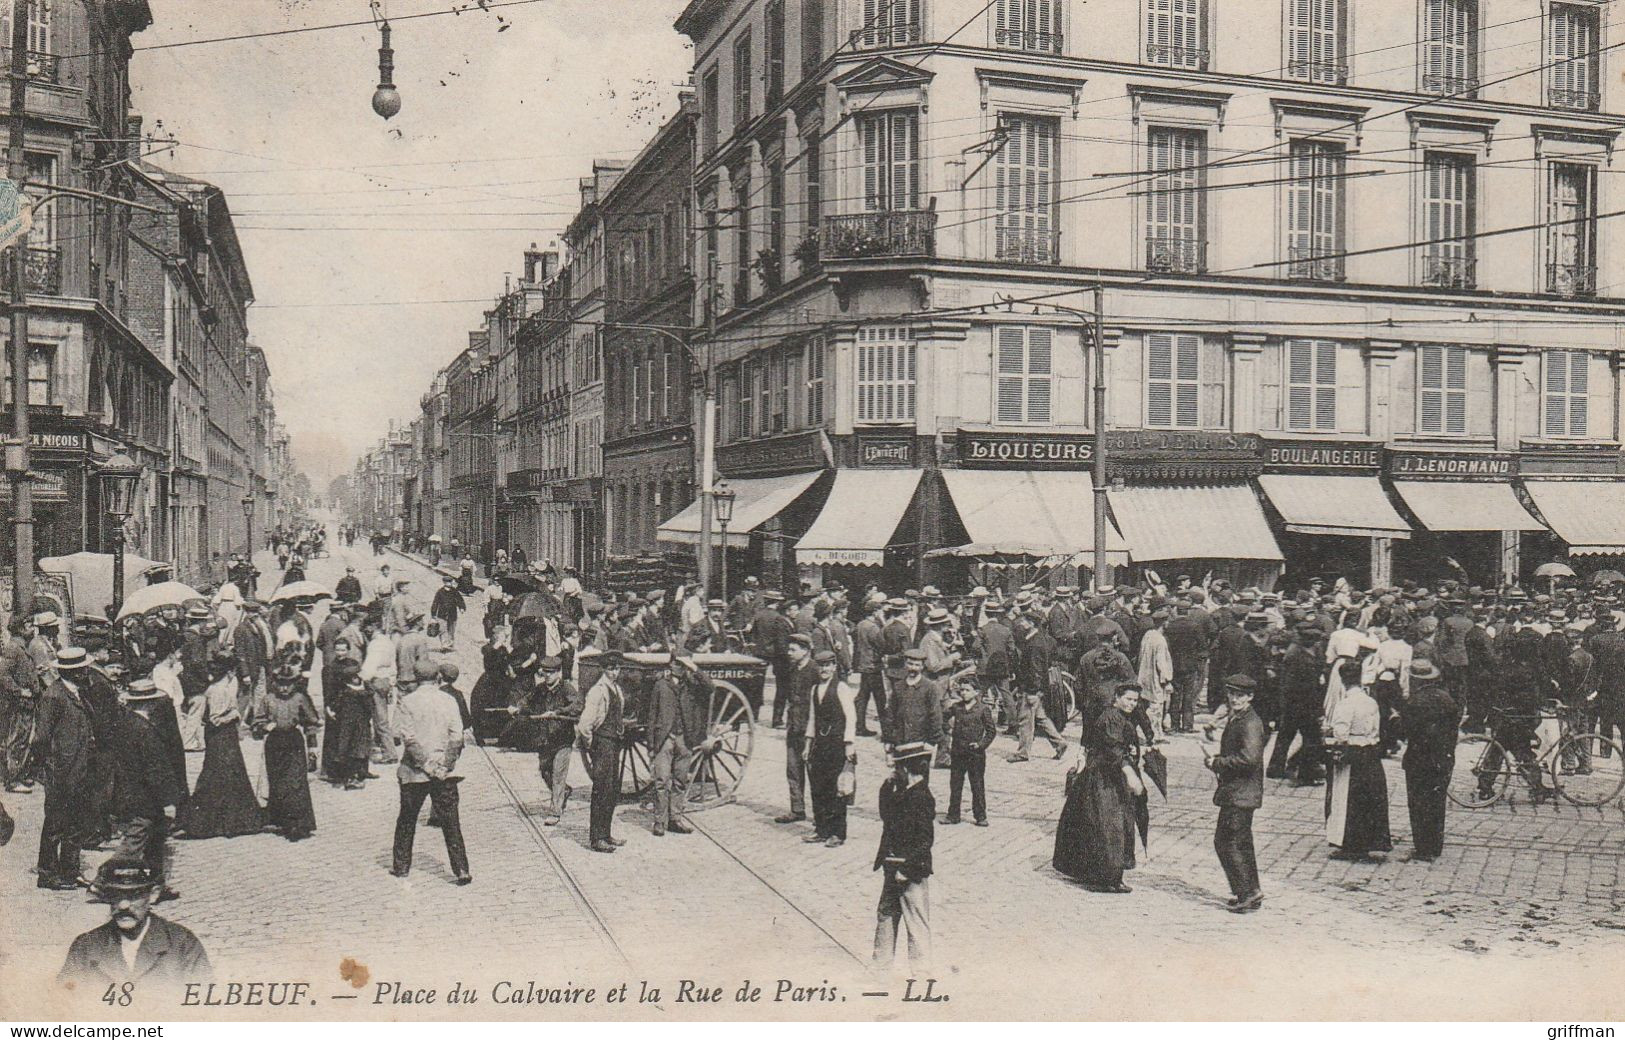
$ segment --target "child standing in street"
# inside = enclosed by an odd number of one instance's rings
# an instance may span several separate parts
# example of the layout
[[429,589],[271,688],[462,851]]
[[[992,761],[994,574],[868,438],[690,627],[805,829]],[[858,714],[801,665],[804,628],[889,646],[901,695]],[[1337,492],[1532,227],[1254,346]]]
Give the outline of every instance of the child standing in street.
[[963,786],[968,775],[971,788],[973,818],[975,826],[988,826],[984,780],[987,750],[994,736],[994,721],[991,706],[981,698],[975,686],[963,681],[956,689],[957,696],[949,708],[948,717],[950,732],[950,802],[943,823],[949,825],[960,824]]

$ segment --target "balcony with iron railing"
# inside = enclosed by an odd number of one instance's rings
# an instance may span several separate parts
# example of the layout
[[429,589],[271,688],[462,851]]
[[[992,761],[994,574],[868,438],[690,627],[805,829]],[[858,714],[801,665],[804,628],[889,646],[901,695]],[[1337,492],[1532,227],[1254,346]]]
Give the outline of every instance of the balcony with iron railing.
[[1431,287],[1454,289],[1473,289],[1476,285],[1476,258],[1458,253],[1426,253],[1422,259],[1422,284]]
[[1548,102],[1550,107],[1573,111],[1597,111],[1600,106],[1600,93],[1595,89],[1554,87],[1548,88]]
[[1547,268],[1547,292],[1567,296],[1589,296],[1597,293],[1596,266],[1590,263],[1548,263]]
[[1013,228],[995,228],[995,258],[1002,261],[1027,264],[1059,264],[1059,231]]
[[1192,48],[1153,44],[1147,44],[1145,52],[1147,63],[1171,67],[1205,71],[1208,66],[1210,52],[1206,49]]
[[1198,238],[1186,236],[1169,236],[1153,235],[1146,238],[1146,269],[1153,272],[1194,274],[1204,272],[1206,265],[1206,241]]
[[917,20],[892,24],[880,24],[867,26],[856,30],[851,34],[851,45],[857,49],[865,49],[908,45],[920,42],[922,37],[921,26]]
[[934,255],[934,234],[937,213],[928,209],[913,209],[824,216],[819,239],[820,259],[824,261],[881,257],[928,257]]
[[1288,77],[1309,82],[1342,86],[1346,84],[1349,72],[1347,64],[1332,62],[1302,61],[1290,61],[1287,68]]
[[1315,281],[1342,281],[1345,277],[1345,258],[1340,255],[1323,255],[1318,251],[1301,247],[1291,247],[1288,251],[1288,278]]
[[1472,97],[1477,95],[1480,85],[1479,79],[1474,76],[1458,76],[1438,74],[1425,74],[1422,79],[1422,90],[1426,93],[1450,96]]
[[[29,51],[27,55],[27,75],[30,80],[60,84],[60,60],[59,56],[43,52]],[[10,73],[12,51],[10,47],[0,48],[0,72]]]
[[1003,28],[994,28],[993,41],[995,47],[1007,49],[1046,53],[1060,53],[1062,49],[1062,37],[1060,33],[1040,30],[1023,30]]
[[52,247],[37,247],[29,246],[25,262],[26,283],[30,291],[50,295],[59,295],[62,291],[62,255],[60,249]]

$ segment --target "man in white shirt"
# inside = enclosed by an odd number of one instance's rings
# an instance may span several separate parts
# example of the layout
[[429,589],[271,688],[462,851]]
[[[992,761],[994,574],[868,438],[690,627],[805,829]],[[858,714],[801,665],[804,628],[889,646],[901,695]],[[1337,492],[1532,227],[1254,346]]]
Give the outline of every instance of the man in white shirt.
[[602,667],[601,676],[588,691],[580,718],[576,726],[576,744],[587,752],[592,785],[590,807],[589,846],[593,852],[612,853],[625,842],[612,836],[613,814],[619,795],[619,765],[624,722],[624,696],[618,681],[624,660],[618,652],[610,651],[587,660]]
[[400,786],[400,807],[395,829],[391,875],[406,878],[411,868],[417,822],[425,798],[432,800],[432,817],[438,822],[444,836],[449,861],[457,885],[469,885],[471,877],[459,816],[457,762],[464,745],[464,728],[461,712],[455,699],[435,682],[424,682],[400,699],[399,722],[404,744],[397,774]]
[[855,691],[838,672],[838,657],[832,650],[821,650],[814,657],[819,679],[812,692],[806,754],[815,831],[802,840],[811,843],[822,843],[831,848],[842,846],[847,836],[847,795],[840,791],[840,775],[856,764],[856,716]]
[[366,627],[368,639],[360,673],[363,682],[372,699],[373,729],[373,743],[372,760],[377,763],[391,764],[397,761],[394,736],[391,728],[390,717],[396,673],[396,657],[394,639],[375,621],[369,621]]

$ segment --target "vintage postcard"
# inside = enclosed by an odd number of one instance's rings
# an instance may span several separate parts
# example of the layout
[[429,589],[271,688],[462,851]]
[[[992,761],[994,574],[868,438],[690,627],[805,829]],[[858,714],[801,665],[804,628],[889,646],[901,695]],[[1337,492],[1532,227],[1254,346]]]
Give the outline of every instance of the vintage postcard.
[[0,0],[7,134],[0,198],[4,475],[0,488],[0,1018],[18,1022],[955,1021],[1525,1021],[1596,1037],[1625,1012],[1625,222],[1625,18],[1604,0]]

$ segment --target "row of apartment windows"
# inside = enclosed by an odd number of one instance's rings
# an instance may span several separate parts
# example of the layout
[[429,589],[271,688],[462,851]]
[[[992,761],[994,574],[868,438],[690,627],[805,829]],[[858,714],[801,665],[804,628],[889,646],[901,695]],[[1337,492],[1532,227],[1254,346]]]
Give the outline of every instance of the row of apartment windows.
[[[1552,107],[1591,112],[1600,108],[1601,5],[1590,0],[1550,4],[1545,27],[1546,102]],[[1474,96],[1480,87],[1481,0],[1420,0],[1419,90],[1443,95]],[[1349,76],[1349,0],[1285,0],[1286,78],[1337,85],[1345,85]],[[1209,70],[1215,0],[1143,0],[1143,57],[1147,64],[1194,70]],[[1066,0],[996,0],[989,12],[989,44],[996,48],[1053,53],[1062,51]],[[922,0],[863,0],[861,26],[852,33],[849,46],[860,49],[905,46],[921,41]],[[772,0],[766,7],[764,29],[766,108],[777,104],[785,90],[786,33],[785,0]],[[752,29],[747,27],[732,41],[731,87],[733,128],[746,125],[756,112]],[[801,25],[802,75],[810,73],[823,59],[824,0],[803,0]],[[707,154],[720,143],[720,71],[714,66],[702,74],[703,142]]]
[[[995,259],[1047,264],[1058,261],[1058,119],[1003,113],[1000,121],[1007,139],[995,163]],[[1149,186],[1144,221],[1147,270],[1199,274],[1207,269],[1208,218],[1206,173],[1207,130],[1151,126],[1146,141]],[[1310,138],[1289,142],[1283,219],[1288,277],[1335,282],[1344,278],[1348,217],[1349,153],[1341,142]],[[1478,178],[1475,155],[1429,149],[1422,156],[1419,238],[1424,242],[1419,280],[1424,285],[1456,289],[1475,288]],[[1547,228],[1543,245],[1546,292],[1585,296],[1596,291],[1596,167],[1584,162],[1549,162],[1545,186]],[[904,109],[865,114],[857,119],[866,211],[897,212],[919,209],[918,112]],[[734,214],[741,256],[748,253],[751,225],[748,205]],[[734,182],[735,197],[749,199],[749,172],[742,170]]]
[[761,352],[720,369],[721,429],[726,440],[741,440],[822,425],[828,417],[826,409],[826,376],[829,346],[821,337],[800,344]]
[[[827,348],[817,339],[798,349],[762,353],[722,370],[723,434],[736,441],[824,423]],[[1144,338],[1143,423],[1149,429],[1214,429],[1227,425],[1228,356],[1224,342],[1187,334],[1151,334]],[[999,326],[994,333],[993,421],[1002,425],[1048,425],[1054,421],[1055,378],[1053,330],[1040,326]],[[858,330],[854,353],[854,417],[857,424],[913,422],[917,414],[917,344],[913,330],[905,327],[868,326]],[[1326,433],[1339,431],[1339,341],[1296,339],[1282,343],[1282,429],[1295,432]],[[1455,345],[1418,345],[1416,363],[1416,432],[1427,435],[1460,436],[1468,434],[1469,348]],[[1542,353],[1541,433],[1550,438],[1589,437],[1590,352],[1552,349]],[[804,393],[804,404],[795,412],[798,386]]]
[[644,228],[619,232],[614,283],[610,290],[617,303],[626,303],[649,296],[687,268],[686,246],[688,235],[686,211],[675,202],[667,202],[660,213],[646,216]]

